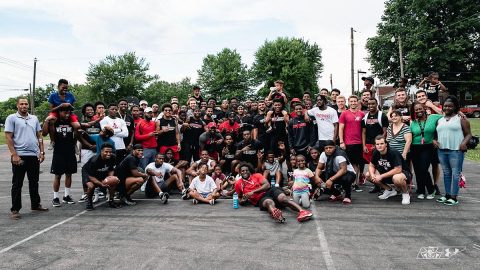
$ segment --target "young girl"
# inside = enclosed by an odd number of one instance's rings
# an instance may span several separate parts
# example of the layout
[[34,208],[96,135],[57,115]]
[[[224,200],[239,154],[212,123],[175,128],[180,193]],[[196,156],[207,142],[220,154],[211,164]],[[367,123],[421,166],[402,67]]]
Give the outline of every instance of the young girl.
[[227,178],[223,173],[221,168],[220,165],[216,165],[214,168],[214,172],[212,174],[212,178],[215,182],[217,187],[217,190],[221,192],[223,190],[222,187]]
[[302,155],[296,155],[296,161],[298,168],[293,171],[294,182],[292,187],[293,193],[293,200],[298,204],[307,209],[310,205],[310,183],[313,183],[315,181],[314,174],[311,170],[306,167],[305,157]]
[[207,203],[214,206],[215,201],[219,196],[215,182],[211,177],[207,175],[208,171],[208,165],[203,163],[199,165],[198,175],[192,181],[189,187],[189,196],[193,198],[192,202],[194,205],[199,203],[197,202],[202,202]]

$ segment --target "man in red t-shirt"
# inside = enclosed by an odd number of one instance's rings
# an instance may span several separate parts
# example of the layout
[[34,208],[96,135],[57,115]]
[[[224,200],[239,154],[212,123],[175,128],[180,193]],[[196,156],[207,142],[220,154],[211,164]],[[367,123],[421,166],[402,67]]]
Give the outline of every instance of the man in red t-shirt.
[[235,191],[239,197],[241,205],[245,205],[248,201],[255,206],[259,206],[261,211],[268,211],[275,220],[281,223],[285,222],[282,212],[275,206],[283,207],[288,206],[293,210],[299,212],[297,219],[300,222],[308,220],[312,217],[312,213],[302,208],[296,203],[294,201],[290,201],[281,188],[274,187],[270,187],[270,183],[259,173],[253,173],[254,169],[250,164],[242,162],[240,165],[240,170],[241,178],[235,182]]

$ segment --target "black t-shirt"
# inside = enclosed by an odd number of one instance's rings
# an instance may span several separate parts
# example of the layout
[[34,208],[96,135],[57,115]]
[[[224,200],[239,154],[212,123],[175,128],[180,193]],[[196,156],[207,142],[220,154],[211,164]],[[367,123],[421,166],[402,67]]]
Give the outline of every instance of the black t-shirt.
[[424,86],[424,90],[425,90],[427,94],[427,98],[433,102],[438,102],[439,100],[439,98],[440,84],[434,85],[429,84],[431,83],[426,83]]
[[72,126],[69,122],[60,120],[55,122],[54,127],[55,127],[55,131],[54,135],[55,141],[54,154],[70,154],[75,151],[75,145],[74,130]]
[[139,159],[134,156],[130,154],[126,157],[125,157],[123,161],[116,167],[115,172],[115,176],[116,175],[121,179],[125,179],[132,176],[131,170],[136,169],[138,168],[140,161],[140,159]]
[[263,142],[264,142],[267,128],[266,129],[265,123],[265,119],[266,115],[264,114],[259,114],[255,116],[253,120],[254,128],[257,128],[257,139]]
[[114,171],[115,164],[116,164],[114,156],[106,160],[103,160],[100,155],[94,155],[84,166],[86,171],[88,175],[95,178],[100,181],[101,181],[107,177],[109,173],[110,172]]
[[133,117],[129,114],[127,112],[125,116],[122,116],[119,113],[119,116],[118,117],[124,120],[126,124],[128,132],[128,136],[124,138],[123,139],[126,146],[128,146],[130,143],[132,136],[134,136],[135,128]]
[[200,135],[204,132],[205,122],[201,119],[195,119],[194,117],[190,117],[188,121],[189,125],[189,128],[185,128],[184,135],[183,139],[193,145],[198,145],[199,143],[199,139]]
[[197,106],[200,106],[201,102],[205,101],[204,100],[202,96],[200,94],[199,97],[194,97],[196,96],[192,95],[192,98],[196,99]]
[[401,155],[398,151],[394,149],[388,148],[387,152],[385,155],[381,155],[379,151],[375,150],[373,152],[371,163],[373,164],[380,174],[383,174],[390,171],[396,167],[400,166],[402,167],[402,171],[407,171],[409,170],[407,165],[405,161]]
[[161,133],[158,137],[157,142],[159,146],[172,146],[177,145],[176,134],[176,122],[174,118],[169,119],[171,120],[164,119],[166,118],[162,118],[159,120],[160,124],[160,130],[163,131],[163,127],[168,127],[168,131],[166,132]]
[[233,160],[235,160],[235,156],[237,148],[233,143],[232,145],[228,146],[224,146],[225,149],[226,147],[228,151],[225,155],[223,152],[223,148],[222,147],[221,160],[225,160],[224,166],[223,167],[225,171],[223,172],[226,173],[230,173],[231,171],[231,165]]
[[[383,134],[383,127],[387,128],[389,124],[388,118],[382,112],[378,111],[376,114],[372,115],[369,112],[362,121],[361,123],[362,127],[366,129],[366,144],[374,144],[375,142],[375,137]],[[381,115],[381,123],[379,120],[379,112]]]
[[283,140],[286,144],[287,142],[287,133],[286,128],[287,124],[285,122],[285,116],[283,115],[283,111],[279,113],[273,113],[271,122],[274,134],[278,141],[279,140]]
[[257,140],[250,140],[250,142],[245,142],[245,140],[243,140],[237,144],[237,150],[240,150],[247,146],[247,145],[250,146],[250,149],[242,152],[240,158],[241,161],[244,161],[250,163],[254,168],[257,167],[258,163],[258,158],[257,154],[258,150],[263,149],[263,146],[261,142]]
[[237,116],[237,121],[239,124],[240,125],[239,134],[243,134],[241,133],[245,130],[252,130],[253,128],[253,118],[248,114],[241,118]]

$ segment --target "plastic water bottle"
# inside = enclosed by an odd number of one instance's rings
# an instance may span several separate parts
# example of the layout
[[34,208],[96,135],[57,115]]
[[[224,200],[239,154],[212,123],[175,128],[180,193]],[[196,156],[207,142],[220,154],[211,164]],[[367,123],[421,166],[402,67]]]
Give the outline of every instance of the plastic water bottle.
[[271,188],[275,187],[276,183],[275,178],[273,175],[271,178]]
[[238,209],[239,207],[239,201],[238,194],[235,192],[233,195],[233,207],[234,209]]

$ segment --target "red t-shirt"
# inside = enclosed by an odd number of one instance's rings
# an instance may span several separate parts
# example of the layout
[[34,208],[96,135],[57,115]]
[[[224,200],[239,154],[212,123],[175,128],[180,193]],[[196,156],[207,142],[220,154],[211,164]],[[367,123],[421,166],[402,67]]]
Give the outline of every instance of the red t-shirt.
[[365,115],[360,109],[355,113],[349,110],[347,110],[342,112],[339,119],[339,123],[344,125],[344,130],[343,134],[344,136],[343,140],[346,145],[362,144],[362,128],[361,124],[363,119]]
[[[250,192],[261,187],[262,186],[262,182],[265,178],[261,174],[257,173],[253,173],[248,180],[243,180],[245,179],[241,178],[235,182],[235,190],[239,197],[240,198],[245,194]],[[249,201],[255,206],[259,203],[258,202],[266,192],[267,191],[265,191],[258,193],[254,193],[253,195],[249,197]]]
[[237,133],[240,127],[240,125],[236,122],[235,121],[233,125],[230,125],[229,120],[225,121],[221,124],[220,124],[218,128],[220,132],[234,133],[235,134]]

